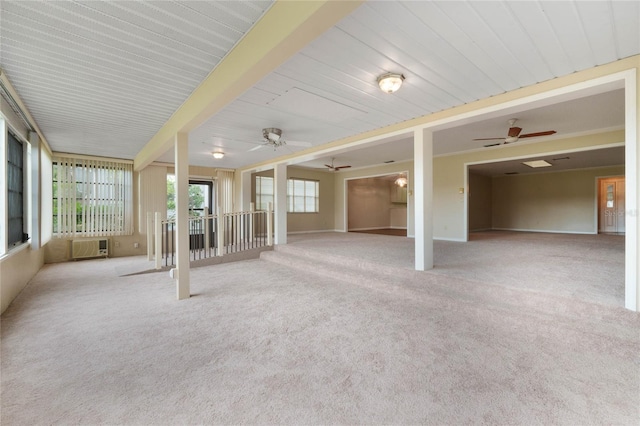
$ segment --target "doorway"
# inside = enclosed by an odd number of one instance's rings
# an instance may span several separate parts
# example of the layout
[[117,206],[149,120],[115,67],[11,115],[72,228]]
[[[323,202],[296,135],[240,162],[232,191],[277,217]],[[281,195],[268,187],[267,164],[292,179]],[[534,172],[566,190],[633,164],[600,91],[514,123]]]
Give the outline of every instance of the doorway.
[[347,179],[345,183],[346,197],[346,231],[351,232],[356,232],[400,236],[407,236],[408,213],[407,204],[407,181],[408,171],[384,175]]
[[598,179],[598,233],[603,233],[620,235],[624,235],[625,231],[625,176],[617,176]]

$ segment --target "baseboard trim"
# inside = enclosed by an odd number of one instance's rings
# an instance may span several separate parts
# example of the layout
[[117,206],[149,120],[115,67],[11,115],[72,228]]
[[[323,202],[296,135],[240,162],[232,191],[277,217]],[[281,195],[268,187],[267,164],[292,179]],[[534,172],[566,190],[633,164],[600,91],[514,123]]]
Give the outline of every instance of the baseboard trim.
[[340,230],[334,229],[324,229],[322,230],[317,230],[299,231],[287,232],[287,235],[305,234],[318,233],[340,232],[345,232]]
[[547,230],[531,229],[509,228],[493,228],[489,230],[500,231],[504,231],[527,232],[548,233],[567,234],[590,235],[595,235],[598,233],[592,231],[588,232],[584,231],[578,231],[556,230]]
[[455,238],[434,237],[433,237],[433,240],[441,241],[460,242],[467,242],[465,239]]
[[364,228],[349,228],[348,231],[362,231],[375,230],[379,230],[390,229],[390,227],[368,227]]
[[403,226],[390,226],[389,229],[402,229],[406,230],[407,228],[406,226],[402,227]]

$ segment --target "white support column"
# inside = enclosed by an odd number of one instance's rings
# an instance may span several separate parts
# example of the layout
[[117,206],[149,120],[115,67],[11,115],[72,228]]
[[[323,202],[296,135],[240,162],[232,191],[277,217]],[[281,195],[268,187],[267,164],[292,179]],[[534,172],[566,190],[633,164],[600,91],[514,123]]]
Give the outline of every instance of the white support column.
[[40,181],[41,169],[40,144],[40,138],[36,132],[29,132],[29,140],[31,147],[31,224],[30,228],[31,250],[39,250],[41,238],[41,215],[38,213],[41,212],[41,190],[43,182]]
[[274,168],[274,215],[275,235],[274,244],[287,244],[287,166],[283,164],[276,164]]
[[147,212],[146,228],[147,244],[146,243],[147,251],[147,260],[152,262],[153,258],[154,244],[153,246],[154,229],[153,216],[153,212]]
[[414,135],[414,202],[415,212],[414,216],[415,220],[415,269],[422,271],[432,269],[434,256],[433,249],[433,136],[431,131],[425,130],[415,130]]
[[188,220],[189,212],[189,196],[188,192],[189,182],[188,141],[188,134],[180,132],[175,135],[175,147],[176,207],[176,266],[177,272],[173,277],[177,277],[176,286],[178,300],[186,299],[190,297],[190,274],[189,251],[189,224]]
[[625,182],[626,187],[625,198],[625,308],[634,311],[640,311],[640,266],[638,260],[640,253],[640,176],[639,172],[640,164],[640,73],[638,69],[633,69],[625,79]]
[[250,211],[249,230],[248,229],[249,235],[249,241],[252,242],[254,241],[255,217],[255,203],[251,202],[249,204]]
[[[204,210],[203,224],[204,236],[204,247],[205,253],[207,253],[210,247],[211,242],[210,239],[210,235],[211,231],[210,226],[210,212],[208,207],[205,207]],[[204,256],[208,257],[208,255]]]
[[217,251],[216,256],[224,256],[225,236],[226,229],[227,227],[225,221],[225,216],[221,212],[221,210],[218,205],[217,211],[216,218],[217,216],[216,223],[216,227]]
[[267,246],[272,246],[273,244],[273,225],[272,221],[273,213],[272,207],[273,207],[271,202],[269,202],[267,206],[267,213],[266,211],[267,216],[266,220],[267,226]]
[[162,214],[159,212],[155,212],[154,229],[155,227],[155,251],[154,249],[155,257],[154,256],[155,263],[155,269],[159,271],[162,267]]

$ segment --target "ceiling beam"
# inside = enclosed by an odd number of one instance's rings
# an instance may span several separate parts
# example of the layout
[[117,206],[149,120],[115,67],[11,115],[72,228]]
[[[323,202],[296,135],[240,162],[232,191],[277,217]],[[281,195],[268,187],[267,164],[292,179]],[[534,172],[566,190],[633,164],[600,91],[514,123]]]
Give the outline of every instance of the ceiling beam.
[[276,1],[264,15],[216,67],[136,156],[134,162],[134,170],[141,170],[171,148],[173,143],[173,136],[179,132],[189,132],[200,125],[235,99],[321,34],[333,26],[359,6],[364,0],[344,1],[328,1]]

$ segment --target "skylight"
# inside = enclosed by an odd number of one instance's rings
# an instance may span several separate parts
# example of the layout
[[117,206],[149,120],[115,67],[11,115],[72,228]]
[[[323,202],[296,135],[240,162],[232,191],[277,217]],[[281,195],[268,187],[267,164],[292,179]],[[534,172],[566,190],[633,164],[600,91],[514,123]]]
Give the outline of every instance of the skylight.
[[536,160],[532,161],[529,161],[521,163],[525,165],[526,165],[532,168],[550,167],[552,165],[551,164],[544,160]]

